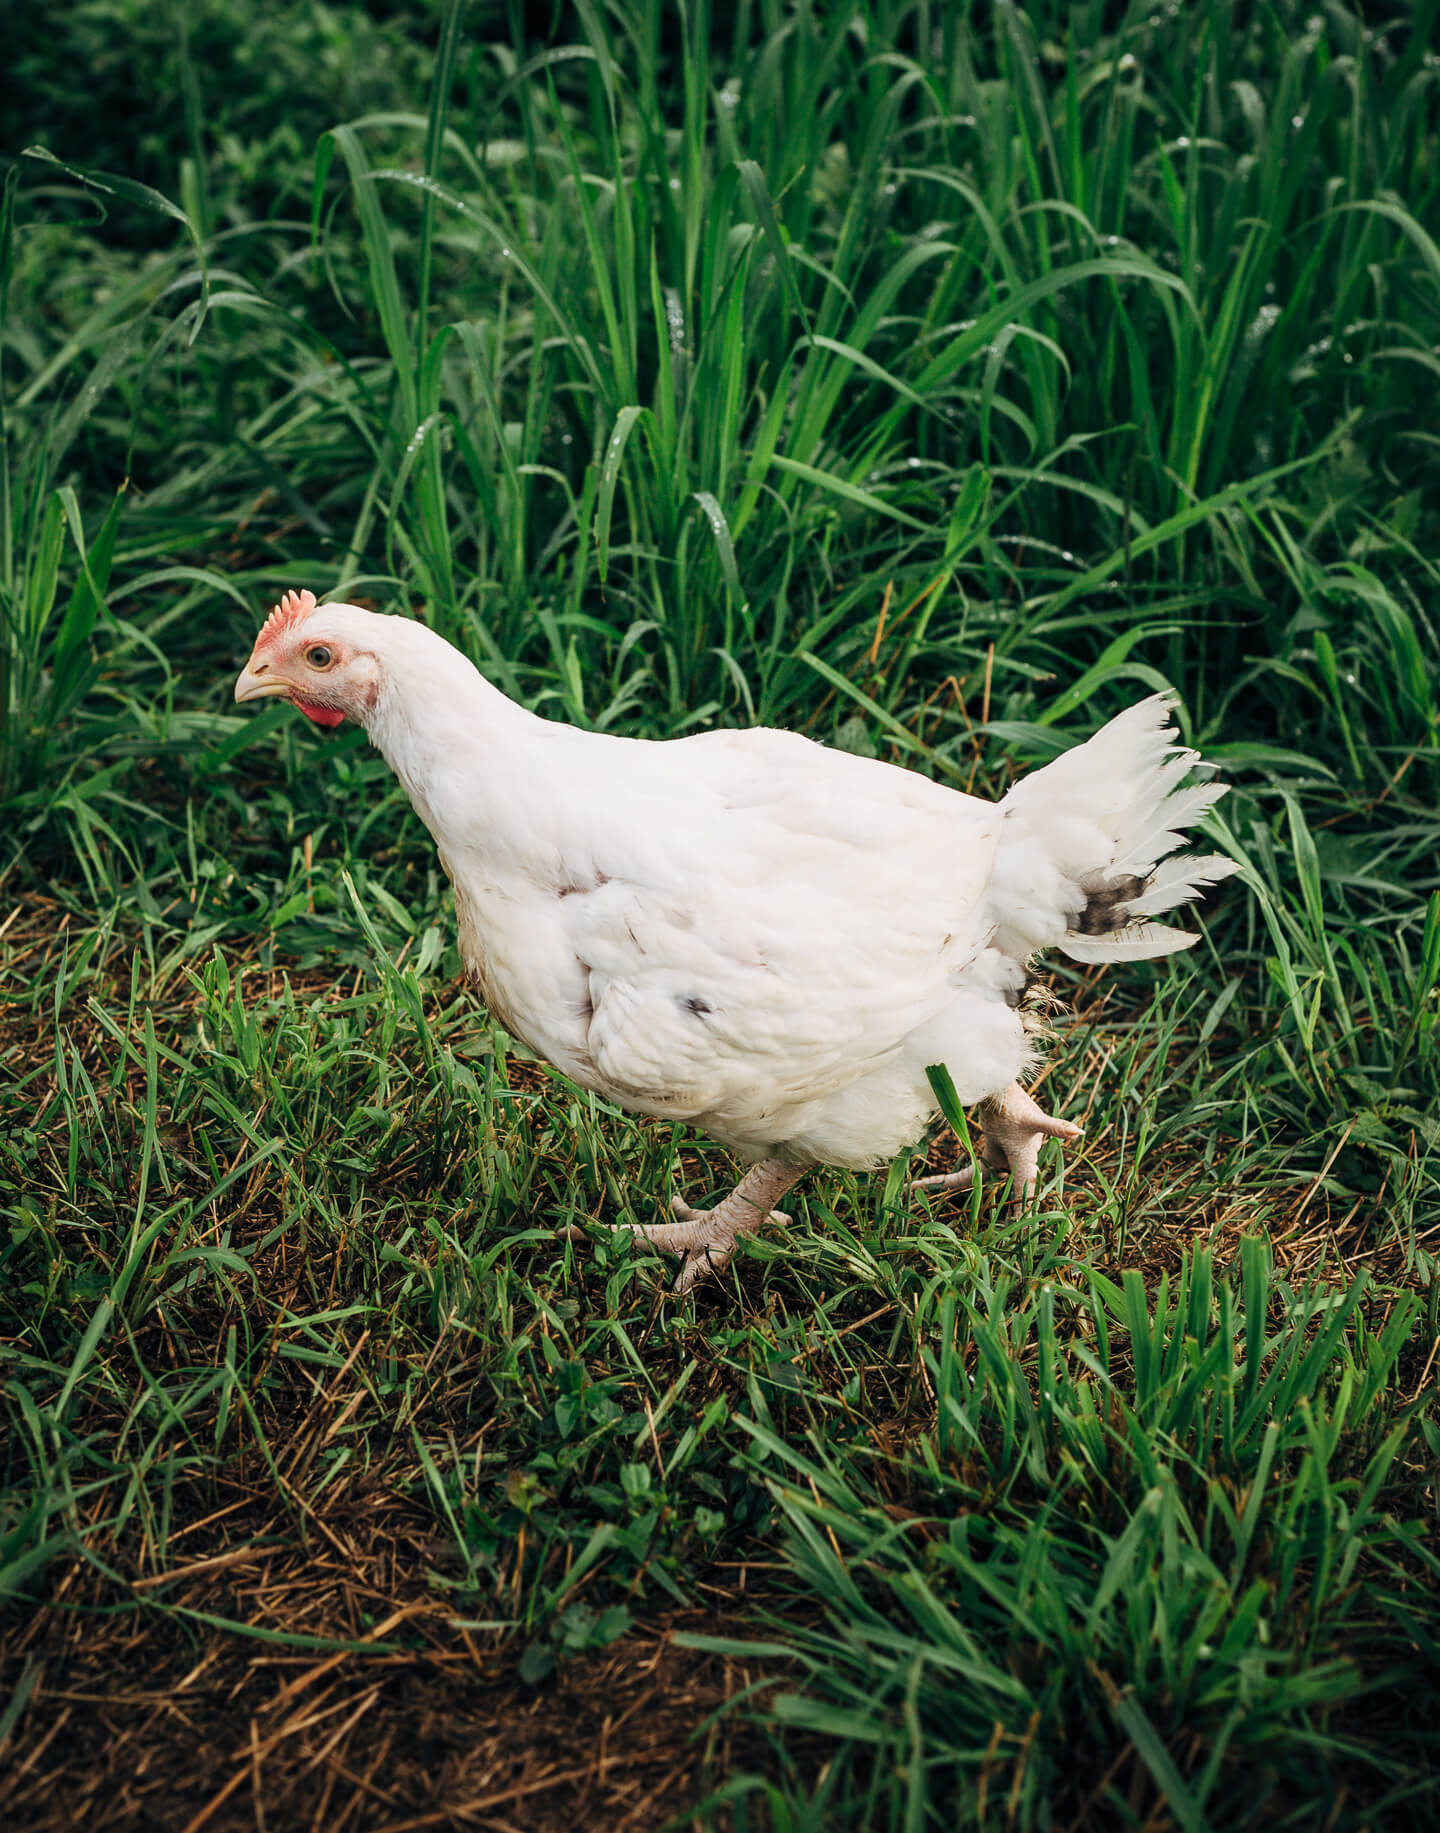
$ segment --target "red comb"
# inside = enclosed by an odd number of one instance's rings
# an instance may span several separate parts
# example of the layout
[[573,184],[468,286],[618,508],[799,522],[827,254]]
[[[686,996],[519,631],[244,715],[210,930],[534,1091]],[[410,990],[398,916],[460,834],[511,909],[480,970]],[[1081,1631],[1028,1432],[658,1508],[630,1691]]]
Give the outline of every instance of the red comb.
[[301,622],[316,608],[317,602],[314,594],[308,590],[287,592],[269,614],[258,635],[256,647],[266,645]]

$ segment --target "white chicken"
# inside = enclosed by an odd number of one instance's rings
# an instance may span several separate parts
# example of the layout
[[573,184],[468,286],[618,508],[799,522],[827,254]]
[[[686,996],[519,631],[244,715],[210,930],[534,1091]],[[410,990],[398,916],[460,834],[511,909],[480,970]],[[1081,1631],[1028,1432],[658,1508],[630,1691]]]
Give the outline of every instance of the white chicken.
[[[1147,698],[990,804],[889,764],[844,753],[777,729],[719,730],[664,742],[625,739],[546,721],[508,700],[457,650],[419,622],[316,599],[288,592],[263,626],[234,698],[284,697],[318,725],[357,720],[394,770],[435,841],[454,892],[462,957],[485,1003],[505,1029],[580,1084],[633,1111],[694,1124],[751,1163],[735,1191],[708,1212],[674,1201],[675,1218],[639,1230],[649,1242],[682,1255],[678,1290],[727,1265],[738,1236],[758,1228],[792,1184],[816,1164],[871,1169],[917,1141],[937,1109],[926,1066],[945,1065],[962,1104],[980,1103],[987,1160],[1009,1170],[1017,1196],[1032,1189],[1042,1139],[1078,1137],[1080,1128],[1045,1115],[1019,1084],[1034,1056],[1021,1001],[1029,958],[1046,947],[1095,965],[1165,955],[1197,939],[1150,920],[1236,869],[1225,857],[1169,857],[1224,787],[1184,784],[1198,756],[1174,745],[1165,696]],[[963,1188],[969,1171],[919,1182]]]

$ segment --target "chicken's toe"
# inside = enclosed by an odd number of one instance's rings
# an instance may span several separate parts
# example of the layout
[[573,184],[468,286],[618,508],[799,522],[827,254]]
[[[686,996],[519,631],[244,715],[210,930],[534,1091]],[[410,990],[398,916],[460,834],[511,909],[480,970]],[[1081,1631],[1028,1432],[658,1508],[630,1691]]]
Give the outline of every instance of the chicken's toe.
[[[711,1215],[713,1211],[696,1208],[687,1204],[679,1195],[672,1197],[670,1207],[673,1215],[682,1223],[693,1223],[702,1222]],[[787,1226],[794,1220],[791,1214],[780,1209],[771,1209],[766,1219]]]
[[[623,1226],[650,1245],[684,1257],[673,1289],[685,1293],[697,1282],[729,1265],[738,1235],[755,1231],[766,1219],[788,1224],[792,1218],[785,1212],[768,1207],[770,1199],[783,1195],[803,1174],[804,1168],[769,1159],[753,1166],[733,1192],[711,1210],[693,1208],[677,1196],[671,1200],[672,1221]],[[565,1232],[571,1240],[584,1232],[573,1226]]]
[[688,1251],[683,1258],[671,1289],[677,1295],[684,1295],[703,1280],[723,1272],[728,1266],[733,1255],[735,1240],[733,1236],[725,1240],[702,1244]]
[[923,1176],[909,1180],[907,1187],[908,1192],[924,1192],[935,1194],[965,1191],[973,1185],[975,1173],[973,1166],[967,1166],[957,1171]]

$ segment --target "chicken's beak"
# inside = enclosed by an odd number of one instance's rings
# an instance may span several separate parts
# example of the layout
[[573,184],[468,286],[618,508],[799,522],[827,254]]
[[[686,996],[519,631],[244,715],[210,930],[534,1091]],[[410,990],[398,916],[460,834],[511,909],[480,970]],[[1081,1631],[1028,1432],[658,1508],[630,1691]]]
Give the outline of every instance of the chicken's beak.
[[253,673],[248,666],[238,677],[235,685],[234,698],[237,704],[263,697],[278,696],[288,696],[292,691],[292,683],[268,673],[261,675]]

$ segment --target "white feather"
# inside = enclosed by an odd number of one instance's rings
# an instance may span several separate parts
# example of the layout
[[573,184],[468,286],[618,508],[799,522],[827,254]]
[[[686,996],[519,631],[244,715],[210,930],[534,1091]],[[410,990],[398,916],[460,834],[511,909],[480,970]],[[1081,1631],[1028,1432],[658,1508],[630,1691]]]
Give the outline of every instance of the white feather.
[[1188,949],[1199,940],[1198,935],[1152,923],[1140,922],[1098,937],[1067,936],[1060,944],[1063,953],[1079,963],[1099,965],[1154,958]]
[[1201,856],[1184,855],[1163,860],[1152,872],[1142,895],[1127,902],[1124,907],[1131,918],[1153,916],[1193,900],[1202,888],[1219,882],[1239,869],[1237,862],[1220,855]]

